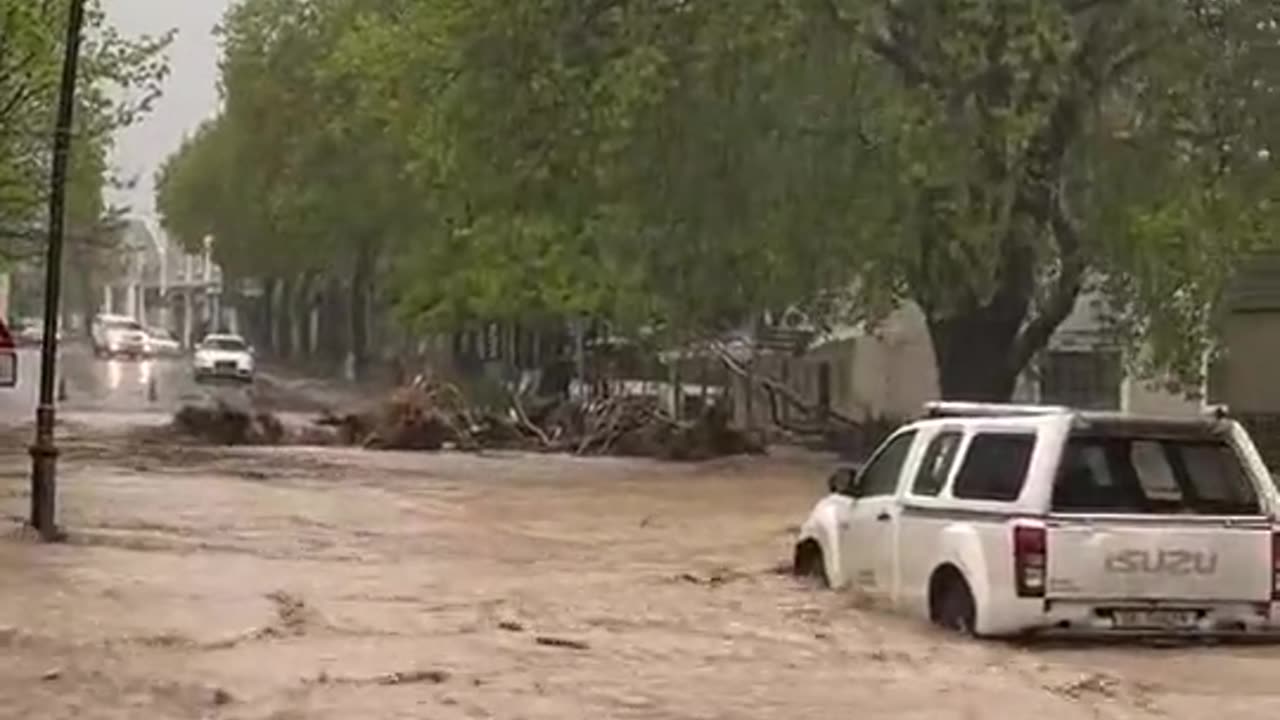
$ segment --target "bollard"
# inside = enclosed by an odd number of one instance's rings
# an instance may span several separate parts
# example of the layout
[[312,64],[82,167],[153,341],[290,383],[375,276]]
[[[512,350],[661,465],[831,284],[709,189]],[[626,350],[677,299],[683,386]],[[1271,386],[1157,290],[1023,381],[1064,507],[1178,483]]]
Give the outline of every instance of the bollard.
[[68,393],[65,377],[60,377],[58,381],[57,398],[58,402],[66,402],[68,398]]
[[156,381],[154,375],[148,379],[147,396],[149,402],[154,403],[158,401],[158,395]]

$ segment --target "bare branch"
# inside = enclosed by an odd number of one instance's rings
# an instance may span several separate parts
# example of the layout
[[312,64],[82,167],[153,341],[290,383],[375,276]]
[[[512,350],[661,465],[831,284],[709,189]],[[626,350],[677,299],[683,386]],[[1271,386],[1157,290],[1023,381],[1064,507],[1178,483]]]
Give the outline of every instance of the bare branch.
[[1023,327],[1015,342],[1013,353],[1013,367],[1023,368],[1038,351],[1046,345],[1054,332],[1073,310],[1082,289],[1086,265],[1078,224],[1067,205],[1065,188],[1059,187],[1052,207],[1051,226],[1058,252],[1060,265],[1056,281],[1047,300],[1034,318]]
[[903,76],[905,81],[911,85],[929,85],[934,83],[936,78],[926,71],[909,49],[905,45],[900,38],[895,38],[885,31],[871,34],[868,40],[869,45],[872,51],[893,65]]
[[[857,37],[864,38],[871,50],[898,70],[910,85],[935,84],[936,78],[926,71],[907,39],[903,37],[889,28],[865,32],[860,23],[848,17],[843,13],[836,0],[817,0],[821,9],[832,24]],[[884,7],[886,13],[899,19],[902,15],[887,1]]]

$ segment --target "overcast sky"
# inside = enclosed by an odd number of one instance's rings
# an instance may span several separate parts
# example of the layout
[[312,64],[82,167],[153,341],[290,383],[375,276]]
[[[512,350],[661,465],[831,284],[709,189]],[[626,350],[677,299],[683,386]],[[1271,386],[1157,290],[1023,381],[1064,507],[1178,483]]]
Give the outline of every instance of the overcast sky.
[[127,204],[138,212],[151,212],[154,206],[153,175],[163,159],[178,146],[184,136],[215,112],[217,100],[216,91],[218,46],[212,32],[231,0],[103,0],[111,21],[121,32],[129,35],[158,34],[170,29],[177,29],[178,34],[169,53],[171,72],[166,84],[164,94],[151,115],[138,125],[127,130],[117,140],[115,164],[122,177],[137,178],[137,188],[111,197],[112,202]]

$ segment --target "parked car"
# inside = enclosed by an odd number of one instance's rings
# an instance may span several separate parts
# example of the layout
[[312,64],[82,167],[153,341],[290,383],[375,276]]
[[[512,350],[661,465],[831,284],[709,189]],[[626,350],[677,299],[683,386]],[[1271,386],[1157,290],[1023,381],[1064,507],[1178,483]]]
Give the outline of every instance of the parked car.
[[254,375],[254,361],[252,349],[241,336],[230,334],[210,334],[196,347],[193,362],[193,373],[197,382],[220,379],[225,379],[243,382],[252,382]]
[[22,318],[14,323],[11,332],[15,345],[19,347],[31,347],[41,345],[44,336],[42,323],[30,318]]
[[116,357],[123,356],[137,358],[147,355],[147,334],[144,327],[136,320],[127,316],[102,314],[95,317],[91,326],[91,338],[94,352],[97,357]]
[[182,347],[176,337],[169,331],[163,328],[150,327],[145,330],[147,334],[146,343],[146,354],[153,357],[175,357],[182,354]]
[[[16,322],[11,330],[15,344],[19,347],[37,347],[42,345],[44,336],[44,321],[40,318],[23,318]],[[60,343],[62,339],[62,333],[60,328],[57,334],[57,339]]]
[[15,341],[5,321],[0,317],[0,388],[13,388],[17,385],[18,363]]
[[1280,535],[1276,526],[1277,492],[1254,444],[1241,425],[1224,414],[1191,419],[1145,419],[1113,413],[1079,412],[1063,408],[942,404],[931,404],[929,417],[900,428],[861,469],[841,468],[829,480],[830,495],[819,502],[801,529],[795,551],[795,572],[853,588],[892,607],[980,637],[1040,634],[1168,634],[1269,633],[1280,630]]

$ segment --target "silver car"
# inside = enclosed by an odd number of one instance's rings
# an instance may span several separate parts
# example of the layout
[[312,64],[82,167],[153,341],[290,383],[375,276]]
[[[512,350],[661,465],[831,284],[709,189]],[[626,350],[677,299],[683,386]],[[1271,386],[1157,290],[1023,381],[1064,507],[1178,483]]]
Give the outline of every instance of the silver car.
[[239,335],[225,334],[210,334],[196,347],[193,360],[193,373],[197,382],[222,379],[243,382],[252,382],[254,375],[254,360],[252,348]]
[[146,350],[148,356],[155,357],[175,357],[182,354],[182,345],[171,332],[163,328],[149,327],[147,331]]
[[91,331],[94,353],[99,357],[117,357],[122,356],[140,358],[147,354],[148,336],[144,327],[136,320],[127,316],[99,315],[94,319]]

